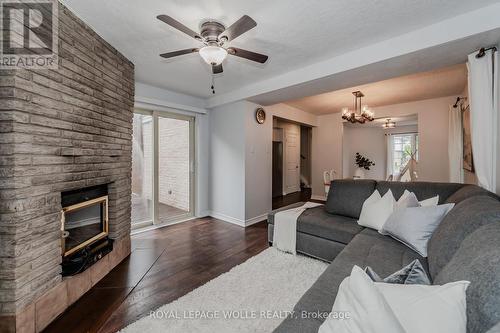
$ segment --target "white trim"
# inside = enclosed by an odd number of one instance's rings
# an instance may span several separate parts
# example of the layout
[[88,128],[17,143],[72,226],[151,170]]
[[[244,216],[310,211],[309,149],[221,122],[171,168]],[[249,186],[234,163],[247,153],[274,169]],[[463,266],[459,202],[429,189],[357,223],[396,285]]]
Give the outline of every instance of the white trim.
[[198,218],[209,217],[211,213],[210,210],[202,210],[204,211],[200,211],[199,214],[196,214],[196,218]]
[[162,228],[181,223],[196,219],[198,218],[196,217],[189,217],[187,218],[168,222],[160,224],[150,225],[149,226],[131,230],[131,236],[145,232],[154,230]]
[[268,214],[267,213],[248,219],[245,220],[245,226],[247,227],[254,224],[261,222],[268,219],[267,218]]
[[236,218],[220,213],[212,211],[210,211],[210,216],[214,218],[222,220],[229,223],[237,225],[241,227],[245,227],[245,221],[241,219]]
[[143,97],[139,96],[135,96],[135,101],[134,106],[137,108],[144,108],[153,110],[168,111],[172,111],[169,109],[175,109],[183,111],[187,111],[197,113],[204,114],[208,113],[206,109],[192,106],[175,103],[170,102],[163,100],[156,99]]
[[237,225],[241,227],[247,227],[267,219],[267,213],[248,219],[245,220],[232,217],[221,213],[210,211],[209,216],[229,223]]
[[326,196],[316,195],[311,195],[311,199],[316,200],[326,201],[327,197],[326,199]]

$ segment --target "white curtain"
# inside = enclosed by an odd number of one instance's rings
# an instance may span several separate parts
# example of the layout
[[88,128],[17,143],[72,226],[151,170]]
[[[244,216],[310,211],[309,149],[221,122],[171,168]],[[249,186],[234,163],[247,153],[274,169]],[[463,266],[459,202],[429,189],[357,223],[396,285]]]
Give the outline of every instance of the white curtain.
[[393,136],[387,133],[386,138],[386,149],[387,153],[386,170],[386,179],[388,179],[392,174],[394,177],[393,162]]
[[471,125],[472,147],[475,170],[479,185],[488,190],[495,192],[496,184],[497,117],[498,103],[498,65],[497,53],[492,50],[488,50],[483,57],[476,58],[477,52],[472,53],[468,57],[469,96],[471,115]]
[[449,168],[450,182],[463,183],[463,142],[462,135],[463,137],[462,122],[462,115],[461,104],[456,108],[450,105],[449,112],[449,131],[448,146],[449,164]]

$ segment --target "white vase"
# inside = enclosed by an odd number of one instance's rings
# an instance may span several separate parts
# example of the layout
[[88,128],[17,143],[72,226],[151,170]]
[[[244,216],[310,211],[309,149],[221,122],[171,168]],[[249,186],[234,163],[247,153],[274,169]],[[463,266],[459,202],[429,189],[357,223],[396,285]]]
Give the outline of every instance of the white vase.
[[354,173],[354,177],[352,178],[357,179],[365,179],[365,169],[363,168],[357,168]]

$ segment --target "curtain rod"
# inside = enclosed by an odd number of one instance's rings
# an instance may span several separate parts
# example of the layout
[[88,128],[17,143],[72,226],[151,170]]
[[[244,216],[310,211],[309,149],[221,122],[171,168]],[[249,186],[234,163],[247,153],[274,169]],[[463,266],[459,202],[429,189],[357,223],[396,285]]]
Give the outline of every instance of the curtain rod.
[[498,51],[496,46],[491,46],[493,47],[483,48],[485,47],[478,49],[480,50],[475,50],[479,53],[476,56],[476,58],[480,58],[484,56],[486,52],[487,51],[492,50],[494,52]]
[[383,135],[387,136],[398,135],[413,134],[419,134],[419,132],[400,132],[396,133],[386,133]]

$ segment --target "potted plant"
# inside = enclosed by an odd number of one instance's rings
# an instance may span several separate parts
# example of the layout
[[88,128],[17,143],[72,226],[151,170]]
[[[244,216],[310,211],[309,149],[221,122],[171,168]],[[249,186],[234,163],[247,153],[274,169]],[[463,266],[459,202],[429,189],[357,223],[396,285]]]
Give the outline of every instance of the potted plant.
[[355,156],[355,163],[358,167],[355,172],[354,177],[354,178],[359,179],[364,179],[365,177],[365,170],[370,170],[371,166],[375,166],[375,163],[369,159],[363,156],[358,152],[357,152]]

